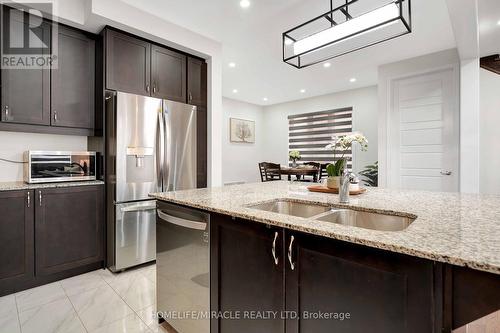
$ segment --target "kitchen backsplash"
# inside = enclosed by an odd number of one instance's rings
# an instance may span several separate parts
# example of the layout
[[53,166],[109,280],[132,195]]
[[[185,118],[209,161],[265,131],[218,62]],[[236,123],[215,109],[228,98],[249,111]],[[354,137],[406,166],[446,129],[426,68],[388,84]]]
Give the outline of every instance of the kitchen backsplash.
[[[29,150],[73,151],[87,151],[87,137],[81,136],[73,136],[46,134],[41,134],[14,132],[6,132],[0,131],[0,158],[18,161],[23,161],[23,152]],[[23,164],[19,163],[11,163],[0,160],[0,182],[19,181],[23,181]]]

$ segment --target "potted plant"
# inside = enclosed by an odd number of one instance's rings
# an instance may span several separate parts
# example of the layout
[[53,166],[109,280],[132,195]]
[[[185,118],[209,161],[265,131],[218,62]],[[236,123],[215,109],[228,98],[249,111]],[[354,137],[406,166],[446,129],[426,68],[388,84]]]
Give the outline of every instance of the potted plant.
[[[333,137],[333,141],[324,148],[333,150],[334,154],[334,163],[327,166],[326,170],[328,175],[326,187],[331,188],[339,188],[340,184],[340,176],[342,175],[347,164],[347,160],[345,156],[346,151],[352,150],[353,143],[358,143],[360,146],[362,151],[367,151],[368,147],[368,141],[364,135],[360,133],[351,134],[339,137],[340,138]],[[341,152],[341,156],[337,159],[337,153],[339,151]]]
[[295,167],[297,167],[297,160],[300,160],[301,158],[300,152],[296,150],[293,150],[289,152],[289,157],[292,162],[292,166]]

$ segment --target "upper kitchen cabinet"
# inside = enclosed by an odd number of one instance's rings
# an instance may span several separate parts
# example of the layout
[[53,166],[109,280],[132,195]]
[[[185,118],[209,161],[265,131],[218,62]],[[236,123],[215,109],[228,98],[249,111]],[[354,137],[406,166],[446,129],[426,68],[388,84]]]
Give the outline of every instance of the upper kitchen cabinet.
[[188,103],[192,105],[201,106],[206,107],[207,101],[207,69],[206,62],[200,59],[196,58],[188,57],[187,64],[187,83]]
[[176,101],[185,103],[187,98],[186,91],[186,56],[171,50],[159,46],[153,45],[151,54],[152,64],[151,70],[152,76],[152,96],[154,97]]
[[[2,44],[15,45],[12,51],[13,59],[17,61],[15,68],[2,65],[1,76],[1,100],[2,106],[0,130],[11,131],[76,135],[93,135],[95,118],[95,67],[96,56],[94,35],[47,20],[42,20],[38,26],[29,26],[30,22],[37,22],[40,18],[25,20],[25,12],[4,5],[3,10],[3,22],[9,22],[7,30],[2,36]],[[38,57],[34,61],[38,66],[27,67],[29,63],[20,68],[20,60],[31,59],[25,55],[47,55],[46,59],[51,56],[57,57],[58,62],[40,68]],[[29,32],[29,45],[25,40]],[[10,36],[8,41],[5,36]],[[57,42],[52,38],[57,38]]]
[[143,95],[150,95],[151,89],[150,76],[151,44],[142,40],[107,28],[105,33],[106,45],[106,88],[119,91]]
[[52,109],[51,126],[86,128],[92,129],[94,127],[95,103],[95,40],[83,32],[59,26],[58,33],[58,68],[52,70],[51,88],[52,98]]
[[[17,68],[7,69],[2,66],[1,75],[1,82],[2,122],[7,123],[41,125],[50,125],[50,69],[33,68],[31,69],[23,68]],[[18,10],[8,7],[4,7],[3,14],[3,20],[6,22],[10,21],[9,27],[10,45],[24,45],[24,32],[32,30],[33,34],[41,37],[30,39],[30,46],[39,47],[44,50],[43,54],[50,54],[51,38],[51,24],[45,21],[37,27],[29,27],[29,22],[25,22],[23,17],[24,13]],[[50,48],[47,49],[42,47],[42,43]]]

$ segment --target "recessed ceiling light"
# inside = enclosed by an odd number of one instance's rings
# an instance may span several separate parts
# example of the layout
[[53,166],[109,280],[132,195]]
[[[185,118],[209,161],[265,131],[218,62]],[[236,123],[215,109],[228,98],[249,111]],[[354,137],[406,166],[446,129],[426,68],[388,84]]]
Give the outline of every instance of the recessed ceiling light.
[[300,93],[304,93],[307,91],[304,89],[302,89],[301,88]]
[[497,25],[500,25],[500,19],[498,22],[497,20]]
[[233,62],[231,62],[227,65],[231,68],[235,68],[236,66],[237,65]]
[[237,89],[233,89],[232,92],[234,93],[238,93],[238,90]]
[[356,82],[358,80],[355,78],[351,78],[349,81],[352,83]]
[[243,8],[248,8],[250,5],[251,4],[249,0],[241,0],[240,2],[240,6]]
[[285,40],[285,45],[289,45],[293,44],[293,41],[291,39],[287,38]]
[[331,66],[331,63],[327,62],[323,64],[323,67],[328,68]]
[[268,101],[268,99],[269,98],[265,97],[264,96],[263,101]]

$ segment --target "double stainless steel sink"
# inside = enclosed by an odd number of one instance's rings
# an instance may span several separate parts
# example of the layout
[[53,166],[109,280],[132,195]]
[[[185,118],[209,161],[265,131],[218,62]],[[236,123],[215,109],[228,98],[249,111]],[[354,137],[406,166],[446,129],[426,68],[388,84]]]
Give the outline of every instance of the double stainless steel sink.
[[368,229],[383,231],[400,231],[405,229],[414,221],[416,217],[411,217],[377,213],[340,208],[334,208],[326,206],[283,199],[279,199],[271,201],[248,206],[249,208],[261,210],[275,213],[288,215],[321,221]]

